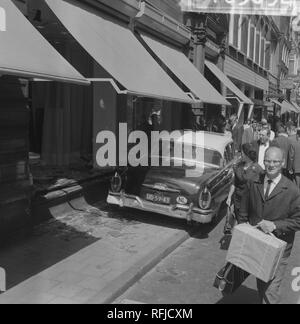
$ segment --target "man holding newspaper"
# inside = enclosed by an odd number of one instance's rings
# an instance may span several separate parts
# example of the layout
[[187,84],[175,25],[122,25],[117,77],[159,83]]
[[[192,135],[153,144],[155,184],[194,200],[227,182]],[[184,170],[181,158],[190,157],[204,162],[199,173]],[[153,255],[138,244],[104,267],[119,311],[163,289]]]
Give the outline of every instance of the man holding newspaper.
[[271,147],[266,151],[264,161],[266,173],[262,174],[259,180],[249,182],[242,198],[238,222],[240,223],[249,223],[263,231],[264,233],[274,235],[281,240],[287,243],[286,249],[281,259],[273,279],[267,283],[259,279],[257,280],[259,295],[262,303],[271,304],[276,304],[280,303],[280,289],[292,250],[296,232],[300,230],[300,192],[296,185],[282,175],[282,169],[284,165],[284,153],[278,147]]

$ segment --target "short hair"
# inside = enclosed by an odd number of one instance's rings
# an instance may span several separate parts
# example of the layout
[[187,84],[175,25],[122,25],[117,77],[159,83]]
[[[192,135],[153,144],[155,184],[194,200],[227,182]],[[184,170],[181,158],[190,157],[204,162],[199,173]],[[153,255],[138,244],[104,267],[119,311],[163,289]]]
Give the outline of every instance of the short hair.
[[285,159],[285,154],[284,152],[280,147],[276,146],[270,146],[265,152],[265,156],[266,156],[268,152],[272,150],[276,150],[281,153],[282,157],[282,161],[286,160]]
[[289,131],[292,132],[290,131],[295,132],[297,130],[296,126],[292,124],[293,125],[290,125],[287,127],[288,131]]
[[286,133],[286,128],[282,125],[281,124],[278,128],[278,132],[281,133]]
[[272,135],[271,134],[271,131],[269,127],[264,126],[261,130],[260,132],[262,132],[266,131],[268,136]]

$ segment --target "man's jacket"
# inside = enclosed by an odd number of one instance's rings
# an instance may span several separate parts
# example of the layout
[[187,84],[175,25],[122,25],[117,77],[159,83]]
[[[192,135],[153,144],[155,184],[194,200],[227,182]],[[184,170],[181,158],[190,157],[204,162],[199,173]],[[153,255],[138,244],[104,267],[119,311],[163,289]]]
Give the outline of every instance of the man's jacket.
[[288,164],[288,169],[294,173],[299,174],[300,172],[300,140],[292,138],[291,140],[290,138],[291,147],[290,145]]
[[284,168],[287,168],[289,153],[291,146],[291,142],[288,137],[283,135],[279,135],[272,143],[272,146],[276,146],[283,150],[284,154],[285,162]]
[[278,238],[287,242],[289,244],[286,252],[287,256],[290,254],[293,244],[296,232],[300,230],[300,192],[296,185],[283,176],[278,184],[272,192],[266,201],[264,197],[264,184],[265,174],[262,174],[258,180],[248,182],[242,197],[240,212],[238,221],[241,223],[249,222],[253,226],[255,226],[263,220],[271,221],[275,223],[277,229],[274,233]]

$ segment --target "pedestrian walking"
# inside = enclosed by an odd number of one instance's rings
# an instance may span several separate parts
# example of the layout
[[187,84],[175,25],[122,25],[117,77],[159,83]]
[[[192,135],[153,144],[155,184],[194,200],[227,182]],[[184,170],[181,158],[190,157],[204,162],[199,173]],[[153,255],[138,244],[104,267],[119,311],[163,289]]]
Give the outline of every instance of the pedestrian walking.
[[244,127],[244,131],[242,139],[242,144],[252,143],[255,139],[254,137],[255,129],[255,123],[252,121],[248,122],[247,126]]
[[297,136],[297,130],[296,126],[292,123],[289,123],[287,126],[287,131],[289,138],[291,141],[295,141]]
[[238,216],[240,209],[242,196],[248,181],[258,179],[260,175],[264,170],[258,165],[257,160],[257,155],[256,151],[250,143],[242,145],[242,159],[234,168],[234,183],[231,188],[228,196],[227,203],[228,209],[224,231],[225,235],[231,234],[235,221]]
[[238,215],[238,223],[248,223],[259,228],[267,234],[273,234],[280,239],[287,242],[287,247],[281,260],[277,271],[273,280],[267,283],[257,280],[258,291],[261,303],[268,304],[278,304],[281,300],[281,287],[284,276],[293,247],[296,232],[300,230],[300,192],[296,185],[288,179],[282,175],[282,169],[284,165],[284,153],[279,147],[271,147],[266,151],[264,160],[266,173],[262,174],[258,180],[249,181],[243,193],[242,198],[240,211]]
[[265,129],[270,131],[270,137],[269,135],[270,141],[273,141],[275,138],[275,133],[272,129],[271,126],[266,119],[262,119],[261,123],[262,125],[262,129]]
[[236,115],[232,115],[230,118],[231,129],[233,142],[234,142],[235,151],[237,152],[241,152],[242,140],[244,131],[244,127],[243,125],[239,125],[238,120],[238,116]]
[[290,137],[290,142],[291,144],[288,157],[288,168],[290,176],[291,176],[296,183],[299,189],[300,187],[300,130],[298,130],[298,131],[295,138],[294,137]]
[[259,165],[260,165],[262,169],[265,169],[264,160],[265,153],[267,149],[271,146],[272,146],[272,142],[270,140],[270,135],[271,133],[269,129],[262,129],[259,134],[259,140],[252,143],[253,146],[256,151],[257,161]]

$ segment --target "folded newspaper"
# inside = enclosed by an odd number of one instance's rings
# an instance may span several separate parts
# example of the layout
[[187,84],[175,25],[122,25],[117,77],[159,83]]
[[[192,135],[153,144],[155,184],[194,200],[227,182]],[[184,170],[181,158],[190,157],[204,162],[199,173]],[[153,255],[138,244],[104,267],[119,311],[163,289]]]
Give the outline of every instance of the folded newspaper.
[[232,238],[227,257],[227,261],[255,276],[256,278],[260,279],[266,283],[274,279],[278,267],[286,248],[286,242],[280,240],[274,236],[268,235],[256,228],[248,224],[242,224],[235,227]]

